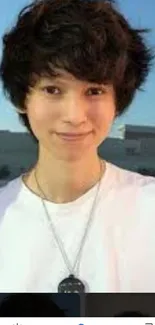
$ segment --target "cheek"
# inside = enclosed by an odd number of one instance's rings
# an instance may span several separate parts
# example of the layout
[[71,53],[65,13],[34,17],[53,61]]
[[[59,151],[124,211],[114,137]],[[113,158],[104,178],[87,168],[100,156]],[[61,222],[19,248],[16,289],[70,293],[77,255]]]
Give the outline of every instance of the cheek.
[[115,111],[114,110],[110,111],[111,110],[107,111],[105,115],[104,116],[104,117],[106,124],[110,126],[112,124],[113,124],[115,117]]
[[[49,125],[51,124],[51,120],[53,122],[55,118],[55,116],[54,112],[49,105],[47,107],[47,104],[35,103],[36,102],[32,103],[31,102],[31,107],[28,108],[28,114],[30,122],[33,128],[38,129],[38,128],[43,129]],[[33,106],[33,110],[32,108]]]
[[92,109],[91,119],[96,125],[97,127],[102,129],[104,127],[109,129],[113,123],[113,122],[115,118],[115,106],[113,102],[111,103],[101,104],[101,105],[94,107],[93,111]]

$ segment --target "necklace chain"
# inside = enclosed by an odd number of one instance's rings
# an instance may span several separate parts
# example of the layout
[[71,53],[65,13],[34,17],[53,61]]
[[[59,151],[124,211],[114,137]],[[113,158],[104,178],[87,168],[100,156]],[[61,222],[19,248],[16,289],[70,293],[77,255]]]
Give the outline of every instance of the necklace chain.
[[56,241],[62,255],[62,256],[70,274],[73,274],[77,264],[81,257],[82,251],[82,250],[84,247],[84,246],[88,232],[92,223],[94,212],[93,214],[96,204],[97,198],[101,184],[102,174],[102,163],[100,159],[100,178],[98,188],[93,205],[91,211],[90,216],[88,219],[88,221],[85,228],[84,234],[81,241],[80,247],[77,254],[73,267],[72,267],[65,250],[62,242],[58,236],[55,228],[53,224],[52,223],[51,219],[44,201],[46,198],[45,194],[44,193],[39,184],[36,173],[36,169],[34,170],[34,174],[35,178],[38,188],[45,198],[44,200],[41,196],[41,200],[46,214],[47,219],[51,228]]

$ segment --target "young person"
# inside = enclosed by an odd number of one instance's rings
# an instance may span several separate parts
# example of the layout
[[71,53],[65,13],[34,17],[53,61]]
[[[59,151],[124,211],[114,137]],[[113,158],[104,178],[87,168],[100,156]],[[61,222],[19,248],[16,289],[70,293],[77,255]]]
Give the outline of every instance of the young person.
[[118,292],[155,291],[155,255],[154,251],[155,179],[120,168],[98,156],[97,148],[106,138],[116,117],[121,116],[131,103],[137,90],[141,88],[148,74],[154,57],[151,49],[146,45],[143,35],[145,31],[132,28],[112,1],[94,0],[43,0],[31,3],[20,12],[16,24],[3,36],[3,49],[0,73],[3,87],[10,100],[16,108],[20,119],[37,142],[38,146],[38,158],[36,164],[26,173],[8,183],[0,190],[0,291],[5,292]]

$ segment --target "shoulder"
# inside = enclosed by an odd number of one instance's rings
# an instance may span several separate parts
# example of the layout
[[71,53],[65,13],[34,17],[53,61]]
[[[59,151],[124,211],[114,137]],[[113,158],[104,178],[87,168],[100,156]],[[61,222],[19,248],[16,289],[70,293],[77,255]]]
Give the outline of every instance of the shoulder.
[[7,192],[7,194],[13,193],[16,189],[18,185],[21,178],[20,176],[16,178],[10,181],[9,181],[0,187],[0,198],[4,196]]
[[130,188],[139,190],[142,189],[147,189],[149,193],[150,192],[153,190],[155,190],[155,177],[150,176],[146,176],[134,171],[132,171],[125,169],[113,164],[109,163],[108,163],[110,171],[111,171],[111,175],[113,175],[114,182],[116,186],[118,186],[121,191],[121,189]]
[[113,174],[115,175],[114,180],[114,186],[112,186],[112,191],[116,200],[117,200],[118,204],[121,202],[122,208],[124,207],[126,212],[130,210],[130,220],[131,218],[131,211],[135,210],[133,214],[137,216],[135,220],[145,220],[146,225],[148,221],[153,228],[155,225],[155,177],[142,175],[136,172],[126,170],[122,168],[112,165],[109,167],[112,168]]
[[0,220],[3,215],[4,217],[4,215],[9,208],[12,207],[15,202],[17,202],[19,192],[20,188],[20,177],[18,177],[10,181],[6,184],[4,186],[0,187]]

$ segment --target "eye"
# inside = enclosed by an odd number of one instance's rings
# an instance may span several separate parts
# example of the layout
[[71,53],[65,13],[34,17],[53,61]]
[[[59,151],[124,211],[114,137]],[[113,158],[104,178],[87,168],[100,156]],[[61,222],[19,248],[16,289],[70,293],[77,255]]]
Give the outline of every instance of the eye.
[[53,95],[59,94],[59,91],[57,87],[53,86],[47,86],[43,88],[43,91],[49,94],[55,94]]
[[[106,89],[93,87],[91,88],[90,88],[88,92],[89,94],[94,96],[95,95],[101,95],[107,92],[104,90]],[[89,93],[91,90],[91,94]]]

